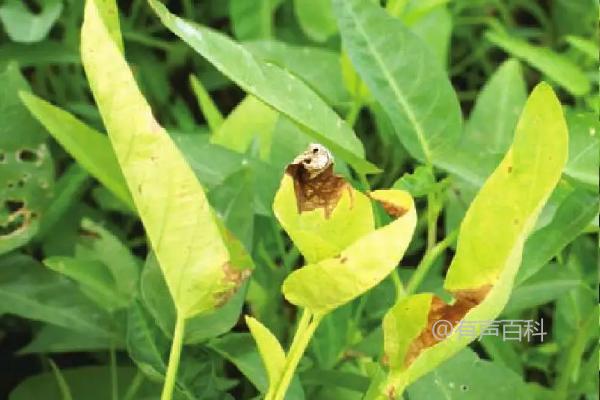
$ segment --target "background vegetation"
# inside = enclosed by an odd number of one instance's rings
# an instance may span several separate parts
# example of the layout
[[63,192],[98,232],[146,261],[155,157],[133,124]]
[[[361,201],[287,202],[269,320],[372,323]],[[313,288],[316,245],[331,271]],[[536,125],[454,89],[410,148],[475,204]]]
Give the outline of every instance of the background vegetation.
[[[399,136],[384,107],[364,86],[342,48],[337,22],[327,0],[183,0],[166,2],[172,12],[235,37],[255,56],[281,66],[306,83],[353,127],[366,150],[366,158],[384,172],[367,176],[355,173],[339,159],[338,168],[358,189],[403,188],[415,197],[420,221],[407,253],[397,271],[401,281],[450,299],[441,286],[455,247],[456,231],[473,196],[507,150],[528,92],[543,79],[552,84],[563,105],[569,129],[569,159],[562,178],[527,242],[514,293],[500,318],[543,320],[547,337],[528,342],[485,337],[408,388],[408,399],[598,398],[598,130],[598,4],[592,0],[389,0],[387,10],[421,39],[432,57],[408,67],[406,76],[427,75],[441,65],[455,89],[465,123],[443,109],[430,117],[432,126],[455,124],[462,139],[457,161],[427,166]],[[169,351],[173,312],[158,266],[150,254],[142,225],[113,177],[120,172],[97,167],[92,158],[106,153],[95,141],[74,150],[63,120],[43,127],[18,96],[27,90],[69,112],[85,123],[77,129],[105,131],[81,64],[79,44],[84,2],[73,0],[0,0],[0,369],[0,399],[66,399],[69,391],[74,399],[157,399]],[[313,140],[298,125],[241,90],[186,44],[167,31],[144,0],[118,1],[127,59],[156,116],[180,148],[206,190],[211,205],[251,254],[256,268],[250,281],[220,312],[190,321],[175,396],[190,399],[251,399],[267,388],[266,375],[242,314],[252,314],[272,330],[283,344],[289,344],[298,316],[281,295],[281,285],[288,273],[305,263],[272,214],[273,197],[285,166]],[[393,275],[370,292],[324,318],[298,370],[300,384],[291,385],[289,399],[358,399],[366,389],[382,352],[381,319],[394,302],[398,283]],[[412,274],[425,253],[441,243],[428,272],[416,281]],[[92,283],[68,275],[69,266],[86,266],[96,273]],[[397,57],[411,57],[405,49],[397,49]],[[423,78],[423,91],[433,81]],[[78,154],[77,163],[65,149]]]

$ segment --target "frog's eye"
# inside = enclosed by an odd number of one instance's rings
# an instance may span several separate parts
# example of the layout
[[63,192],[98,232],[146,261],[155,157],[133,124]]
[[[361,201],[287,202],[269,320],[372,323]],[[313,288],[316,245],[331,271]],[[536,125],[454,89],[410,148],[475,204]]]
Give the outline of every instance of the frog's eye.
[[312,153],[315,154],[317,154],[319,150],[318,146],[314,146],[312,149]]

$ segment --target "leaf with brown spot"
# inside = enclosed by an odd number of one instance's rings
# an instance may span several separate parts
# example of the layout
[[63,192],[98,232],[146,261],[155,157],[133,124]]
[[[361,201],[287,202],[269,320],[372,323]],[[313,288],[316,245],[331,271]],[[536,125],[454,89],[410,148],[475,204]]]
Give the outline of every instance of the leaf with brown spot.
[[250,264],[237,262],[230,243],[223,235],[223,231],[208,202],[205,193],[194,172],[169,135],[157,122],[148,103],[139,90],[131,70],[127,64],[115,32],[115,13],[106,12],[115,1],[87,0],[85,8],[84,21],[81,33],[81,54],[83,65],[117,159],[153,250],[154,250],[180,318],[187,319],[196,315],[207,314],[219,307],[236,289]]
[[[290,274],[283,284],[283,292],[287,300],[296,305],[308,308],[315,313],[327,313],[359,296],[379,283],[397,266],[410,242],[416,223],[416,213],[412,197],[406,192],[395,190],[378,190],[366,195],[356,190],[342,178],[333,174],[333,165],[323,165],[320,171],[312,171],[306,167],[305,156],[311,156],[305,153],[297,158],[288,168],[275,199],[274,210],[281,224],[308,261],[308,265]],[[371,199],[386,204],[397,219],[387,225],[375,230]],[[329,190],[317,190],[318,200],[307,201],[304,194],[308,188],[318,187],[322,189],[322,184]]]
[[[559,180],[567,158],[567,129],[560,104],[549,85],[542,83],[535,88],[528,100],[518,123],[513,144],[498,167],[487,180],[473,201],[461,224],[456,253],[447,273],[444,288],[455,296],[454,303],[446,304],[431,293],[419,294],[400,299],[384,317],[384,347],[390,363],[388,380],[378,388],[382,400],[392,387],[400,395],[405,387],[453,355],[477,337],[487,324],[499,315],[508,300],[521,259],[523,245],[547,199]],[[454,328],[445,338],[434,332],[435,323],[443,320],[448,321],[455,328],[459,322],[473,322],[474,335],[463,335]]]
[[40,219],[44,217],[47,206],[52,198],[54,186],[54,165],[46,144],[47,138],[41,126],[30,114],[19,99],[18,92],[29,91],[29,87],[16,64],[10,63],[4,70],[0,70],[0,108],[4,117],[0,126],[0,254],[9,252],[27,243],[38,231]]

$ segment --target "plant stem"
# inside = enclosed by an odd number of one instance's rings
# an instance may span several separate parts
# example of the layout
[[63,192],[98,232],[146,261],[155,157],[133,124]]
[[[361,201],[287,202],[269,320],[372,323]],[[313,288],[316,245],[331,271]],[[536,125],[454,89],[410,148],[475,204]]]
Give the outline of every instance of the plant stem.
[[166,375],[162,393],[161,400],[171,400],[176,380],[177,372],[180,360],[181,352],[183,344],[183,340],[185,327],[185,319],[178,314],[176,321],[173,338]]
[[407,290],[406,290],[400,277],[398,269],[396,269],[391,274],[392,278],[396,291],[396,301],[397,301],[407,296]]
[[123,400],[132,400],[134,399],[144,380],[144,376],[142,372],[138,369],[136,374],[134,378],[130,384],[128,389],[124,396]]
[[439,210],[436,193],[431,193],[427,195],[427,222],[428,226],[427,235],[427,248],[426,252],[428,252],[432,249],[435,244],[437,236],[437,219],[439,214]]
[[587,342],[591,334],[591,330],[596,322],[598,317],[596,313],[591,313],[581,324],[573,340],[563,367],[554,385],[554,399],[559,400],[564,400],[569,398],[569,388],[574,371],[583,357]]
[[449,234],[445,239],[438,243],[431,249],[427,251],[408,282],[406,289],[406,294],[413,294],[417,290],[427,274],[436,259],[451,245],[452,245],[457,238],[458,234],[458,228]]
[[114,344],[111,344],[110,351],[109,349],[110,361],[111,383],[112,400],[118,400],[118,376],[117,371],[116,352]]
[[324,315],[314,314],[306,308],[303,312],[286,358],[284,368],[280,378],[274,388],[270,388],[264,400],[283,400],[293,377],[295,371],[303,354],[315,331]]

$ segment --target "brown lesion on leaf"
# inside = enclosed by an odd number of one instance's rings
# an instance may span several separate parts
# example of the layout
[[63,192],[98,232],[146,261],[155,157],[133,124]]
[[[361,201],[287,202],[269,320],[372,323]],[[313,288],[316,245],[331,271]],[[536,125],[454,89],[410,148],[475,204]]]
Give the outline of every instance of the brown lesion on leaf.
[[331,154],[324,146],[317,144],[311,144],[307,150],[301,154],[290,164],[286,167],[286,173],[294,180],[294,188],[297,202],[298,212],[311,211],[321,207],[324,210],[326,219],[328,218],[340,199],[345,189],[351,194],[351,188],[343,177],[334,174],[333,169],[333,158]]
[[217,308],[223,305],[234,295],[244,282],[244,281],[250,277],[251,273],[251,269],[239,269],[232,265],[230,261],[226,261],[222,267],[224,273],[224,277],[222,282],[224,286],[229,287],[225,291],[219,292],[215,295]]
[[396,391],[394,386],[390,386],[386,391],[387,396],[388,400],[395,400],[396,398]]
[[77,232],[78,232],[78,235],[85,238],[95,239],[99,239],[102,237],[97,232],[81,227],[80,227]]
[[387,213],[391,216],[395,218],[399,218],[401,217],[408,212],[408,209],[399,205],[390,202],[384,201],[377,199],[372,199],[380,203],[386,212]]
[[446,304],[443,300],[436,296],[433,297],[428,316],[427,326],[423,330],[419,336],[411,343],[405,357],[404,362],[405,367],[408,367],[418,356],[425,349],[433,346],[444,339],[434,336],[434,324],[438,321],[444,320],[450,322],[455,328],[458,324],[470,310],[480,304],[485,298],[493,285],[485,285],[478,289],[457,291],[452,293],[456,300],[451,304]]
[[37,216],[37,213],[31,211],[22,200],[8,199],[4,201],[3,207],[4,209],[2,213],[4,216],[2,217],[3,221],[0,221],[0,237],[6,238],[10,236],[17,235],[26,230]]

